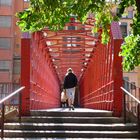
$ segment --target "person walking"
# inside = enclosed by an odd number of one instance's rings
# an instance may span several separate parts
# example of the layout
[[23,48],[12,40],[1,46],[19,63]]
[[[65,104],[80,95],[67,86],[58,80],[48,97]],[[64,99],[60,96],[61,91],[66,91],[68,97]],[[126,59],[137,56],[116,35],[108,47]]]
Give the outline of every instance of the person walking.
[[64,87],[63,88],[65,93],[66,93],[68,100],[69,111],[70,110],[72,110],[70,109],[74,110],[74,105],[75,91],[77,84],[77,78],[75,74],[73,72],[71,68],[70,67],[67,71],[67,73],[64,79]]

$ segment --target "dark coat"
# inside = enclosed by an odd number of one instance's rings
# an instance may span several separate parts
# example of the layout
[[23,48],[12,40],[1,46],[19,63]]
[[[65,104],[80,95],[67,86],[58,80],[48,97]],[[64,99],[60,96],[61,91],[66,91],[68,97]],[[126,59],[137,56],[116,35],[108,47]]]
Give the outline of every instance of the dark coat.
[[65,76],[64,81],[64,89],[72,88],[76,86],[77,84],[77,76],[76,78],[75,74],[71,73],[69,73]]

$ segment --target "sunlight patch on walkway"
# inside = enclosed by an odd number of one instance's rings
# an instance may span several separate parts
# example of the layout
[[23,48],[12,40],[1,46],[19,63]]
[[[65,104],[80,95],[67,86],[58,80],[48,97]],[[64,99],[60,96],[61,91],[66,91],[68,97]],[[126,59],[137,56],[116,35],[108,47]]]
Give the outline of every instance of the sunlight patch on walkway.
[[38,111],[48,111],[49,113],[49,111],[53,112],[51,111],[58,112],[56,111],[61,112],[68,112],[66,111],[73,112],[109,112],[111,111],[102,110],[98,110],[86,108],[75,108],[75,110],[73,110],[69,111],[69,108],[52,108],[54,109],[40,110]]

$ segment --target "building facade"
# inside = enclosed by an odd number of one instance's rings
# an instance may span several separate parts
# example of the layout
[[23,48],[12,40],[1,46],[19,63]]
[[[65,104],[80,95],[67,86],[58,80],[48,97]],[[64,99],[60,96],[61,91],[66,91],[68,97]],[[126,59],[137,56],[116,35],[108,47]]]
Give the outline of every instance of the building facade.
[[20,30],[16,24],[17,19],[15,15],[16,15],[16,12],[22,11],[25,7],[26,9],[29,2],[30,1],[26,1],[8,0],[0,0],[0,92],[2,93],[0,96],[0,98],[2,98],[7,94],[15,89],[19,87],[20,79],[20,58],[21,54],[20,49],[21,43],[21,34]]

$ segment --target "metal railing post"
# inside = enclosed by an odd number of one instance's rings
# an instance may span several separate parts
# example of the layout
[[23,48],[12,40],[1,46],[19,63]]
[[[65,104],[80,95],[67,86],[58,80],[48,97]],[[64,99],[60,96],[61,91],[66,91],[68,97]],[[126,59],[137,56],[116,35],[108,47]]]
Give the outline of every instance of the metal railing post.
[[22,110],[22,106],[21,99],[22,101],[22,96],[23,95],[19,94],[19,123],[21,123],[21,116]]
[[124,110],[123,111],[124,123],[126,123],[126,94],[124,93],[123,99],[124,97],[123,102],[123,106]]
[[2,104],[2,110],[1,123],[1,138],[5,137],[4,136],[4,124],[5,116],[4,118],[5,114],[5,106],[3,102]]
[[138,123],[138,136],[140,139],[140,102],[138,105],[138,111],[137,109],[138,113],[137,111],[138,115],[138,121],[137,119]]

